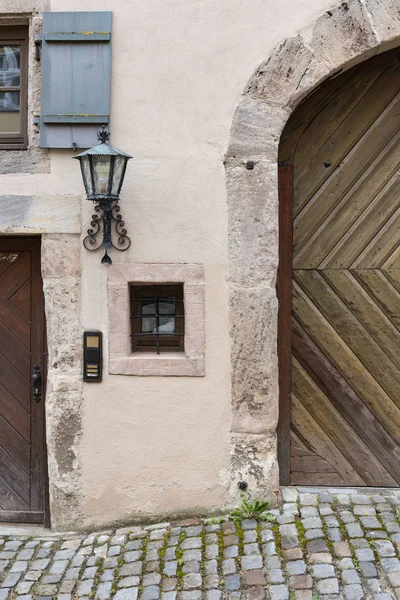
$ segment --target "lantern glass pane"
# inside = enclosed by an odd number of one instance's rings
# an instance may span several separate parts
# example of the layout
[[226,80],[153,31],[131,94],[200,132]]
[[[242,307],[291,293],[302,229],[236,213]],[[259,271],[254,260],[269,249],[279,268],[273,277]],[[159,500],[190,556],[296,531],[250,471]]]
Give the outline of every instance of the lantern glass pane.
[[126,158],[122,156],[115,156],[114,172],[113,177],[112,189],[111,193],[114,195],[118,195],[120,189],[120,185],[122,184],[121,178],[122,179],[124,175],[124,169],[126,161]]
[[80,159],[82,174],[87,195],[93,195],[93,188],[91,175],[90,168],[89,158],[90,157],[86,156]]
[[111,156],[101,156],[92,155],[93,164],[94,178],[94,182],[95,194],[100,195],[104,195],[108,194],[108,187]]

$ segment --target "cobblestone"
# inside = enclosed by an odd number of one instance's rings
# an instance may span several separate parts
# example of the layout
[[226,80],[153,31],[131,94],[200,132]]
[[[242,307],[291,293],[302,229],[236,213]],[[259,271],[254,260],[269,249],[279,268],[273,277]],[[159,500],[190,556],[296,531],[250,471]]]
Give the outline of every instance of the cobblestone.
[[389,600],[400,599],[400,527],[397,510],[400,500],[395,491],[385,490],[379,494],[320,492],[304,493],[294,488],[283,488],[282,493],[283,504],[273,513],[277,515],[277,525],[248,518],[236,524],[225,517],[215,524],[212,520],[192,519],[175,524],[164,523],[141,527],[136,525],[115,531],[86,534],[56,534],[48,531],[35,535],[5,535],[6,526],[0,526],[0,600],[202,600],[298,600]]

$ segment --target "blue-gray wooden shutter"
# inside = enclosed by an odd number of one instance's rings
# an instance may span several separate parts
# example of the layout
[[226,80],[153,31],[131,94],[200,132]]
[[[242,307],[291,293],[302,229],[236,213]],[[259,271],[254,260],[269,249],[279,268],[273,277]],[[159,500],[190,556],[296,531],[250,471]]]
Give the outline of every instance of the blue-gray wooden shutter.
[[96,132],[100,126],[109,122],[110,107],[111,57],[111,38],[112,12],[45,12],[43,16],[42,51],[42,92],[40,126],[40,146],[46,148],[74,148],[89,148],[97,144]]

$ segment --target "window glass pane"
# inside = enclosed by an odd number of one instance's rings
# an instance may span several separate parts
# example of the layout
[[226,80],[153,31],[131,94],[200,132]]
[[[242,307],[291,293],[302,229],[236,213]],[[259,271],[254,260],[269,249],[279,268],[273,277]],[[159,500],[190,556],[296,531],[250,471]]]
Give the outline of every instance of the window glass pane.
[[175,318],[173,317],[160,317],[159,322],[159,332],[162,333],[174,333],[175,331]]
[[109,179],[110,161],[108,156],[93,156],[94,176],[94,194],[108,194],[108,183]]
[[145,315],[155,315],[156,313],[156,307],[155,303],[153,299],[147,300],[149,299],[144,299],[142,303],[142,314]]
[[130,285],[130,296],[132,352],[152,352],[158,354],[166,352],[184,352],[184,329],[183,284],[163,284],[149,285]]
[[19,133],[21,128],[20,99],[20,92],[0,92],[0,133]]
[[159,303],[159,313],[161,314],[174,315],[175,313],[175,301],[173,300],[160,300]]
[[120,180],[121,180],[122,174],[124,167],[126,161],[124,157],[118,156],[116,156],[115,159],[114,166],[113,181],[111,193],[115,195],[119,194],[118,193]]
[[92,195],[94,194],[92,178],[91,176],[90,163],[89,159],[85,157],[80,161],[81,163],[81,168],[85,182],[87,187],[87,194]]
[[151,333],[156,332],[156,319],[154,318],[145,317],[143,318],[142,319],[142,325],[141,332],[144,333]]
[[20,84],[20,46],[0,46],[0,86],[4,87],[19,86]]

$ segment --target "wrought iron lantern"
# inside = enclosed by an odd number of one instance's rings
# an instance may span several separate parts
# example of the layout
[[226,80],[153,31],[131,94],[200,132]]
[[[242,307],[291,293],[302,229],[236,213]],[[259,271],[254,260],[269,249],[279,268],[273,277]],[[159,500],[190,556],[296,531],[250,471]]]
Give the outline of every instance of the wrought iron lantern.
[[88,235],[84,238],[83,243],[88,250],[97,250],[101,247],[105,247],[105,253],[101,261],[102,264],[113,264],[109,252],[111,247],[121,251],[127,250],[131,246],[131,241],[127,234],[118,203],[121,189],[123,184],[127,163],[132,156],[117,149],[108,144],[110,134],[104,127],[97,134],[100,144],[74,157],[80,161],[81,170],[87,198],[95,203],[95,209],[96,213],[92,215],[91,227],[87,230]]

